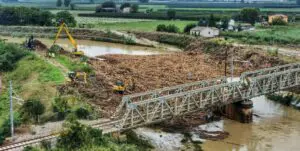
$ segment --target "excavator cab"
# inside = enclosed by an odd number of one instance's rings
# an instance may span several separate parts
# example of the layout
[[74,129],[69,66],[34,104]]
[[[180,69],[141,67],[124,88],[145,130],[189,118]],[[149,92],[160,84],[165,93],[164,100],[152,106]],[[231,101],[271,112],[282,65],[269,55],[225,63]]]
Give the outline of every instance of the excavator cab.
[[58,39],[60,34],[61,34],[62,30],[64,29],[67,35],[69,40],[74,47],[73,51],[72,52],[73,55],[78,56],[84,56],[84,52],[82,51],[80,51],[79,52],[77,43],[70,33],[69,30],[67,26],[62,19],[60,19],[59,24],[59,28],[54,41],[53,44],[54,45]]
[[124,95],[125,88],[125,84],[121,81],[117,81],[113,88],[113,91],[118,93],[122,95],[123,93]]
[[68,73],[68,76],[71,82],[76,82],[81,81],[85,83],[87,83],[87,74],[84,72],[74,71],[72,71]]

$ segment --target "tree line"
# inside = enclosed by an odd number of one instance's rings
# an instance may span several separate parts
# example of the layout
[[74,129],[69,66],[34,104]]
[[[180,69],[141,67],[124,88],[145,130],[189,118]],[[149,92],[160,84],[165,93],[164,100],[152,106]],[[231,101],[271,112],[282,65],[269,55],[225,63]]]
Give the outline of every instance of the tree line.
[[55,26],[60,19],[63,19],[68,25],[72,27],[76,26],[76,21],[72,15],[67,11],[63,11],[59,12],[56,14],[54,14],[49,11],[42,10],[38,8],[17,7],[0,7],[0,25],[28,25],[49,26]]

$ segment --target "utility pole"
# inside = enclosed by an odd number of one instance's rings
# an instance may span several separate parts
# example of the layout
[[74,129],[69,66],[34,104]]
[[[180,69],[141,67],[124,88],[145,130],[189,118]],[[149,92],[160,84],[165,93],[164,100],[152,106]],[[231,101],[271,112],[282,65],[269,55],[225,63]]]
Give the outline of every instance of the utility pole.
[[232,52],[231,61],[231,82],[233,82],[234,66],[234,56]]
[[225,67],[224,74],[226,78],[227,75],[227,60],[228,54],[228,50],[226,48],[225,57]]
[[13,140],[14,132],[14,126],[13,121],[14,123],[13,118],[13,104],[12,89],[12,83],[10,80],[9,85],[10,83],[9,94],[10,98],[9,96],[10,100],[10,116],[11,130],[11,136]]

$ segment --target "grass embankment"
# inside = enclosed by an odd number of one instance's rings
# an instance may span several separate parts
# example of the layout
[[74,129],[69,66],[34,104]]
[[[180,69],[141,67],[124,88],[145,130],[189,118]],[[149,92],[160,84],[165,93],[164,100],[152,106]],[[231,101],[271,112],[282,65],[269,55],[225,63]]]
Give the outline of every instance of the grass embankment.
[[[17,63],[16,67],[13,71],[9,72],[3,73],[3,81],[4,89],[0,99],[1,108],[0,109],[0,126],[4,120],[8,118],[9,109],[8,90],[8,81],[11,79],[14,91],[22,98],[20,99],[26,100],[30,98],[35,98],[40,100],[46,107],[46,113],[51,111],[51,104],[54,97],[57,93],[56,86],[54,85],[64,82],[64,76],[59,69],[49,64],[45,61],[35,55],[30,53],[30,54],[22,59]],[[15,112],[20,107],[15,100],[14,104],[15,106]]]
[[231,38],[236,41],[239,42],[250,44],[254,44],[279,45],[289,45],[296,46],[300,44],[300,36],[299,38],[300,30],[300,24],[293,24],[295,25],[283,26],[273,26],[264,28],[262,27],[257,27],[257,30],[253,32],[225,32],[221,35]]

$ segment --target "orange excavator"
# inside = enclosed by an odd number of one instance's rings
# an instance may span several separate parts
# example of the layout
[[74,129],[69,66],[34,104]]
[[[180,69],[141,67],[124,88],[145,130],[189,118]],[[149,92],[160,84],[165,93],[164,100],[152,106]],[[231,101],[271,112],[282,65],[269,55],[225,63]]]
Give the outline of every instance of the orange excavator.
[[66,24],[65,24],[63,20],[60,20],[59,24],[60,24],[59,28],[54,41],[53,44],[54,45],[58,39],[63,29],[64,29],[64,30],[66,33],[68,37],[68,38],[73,46],[74,48],[74,50],[72,52],[73,55],[78,56],[83,56],[84,54],[84,52],[82,51],[80,51],[79,52],[77,43],[70,33],[68,28]]

